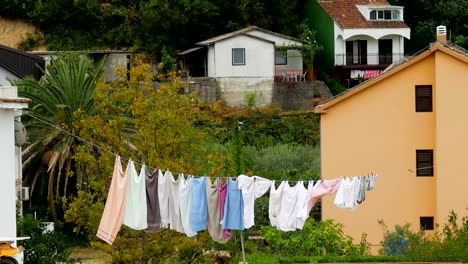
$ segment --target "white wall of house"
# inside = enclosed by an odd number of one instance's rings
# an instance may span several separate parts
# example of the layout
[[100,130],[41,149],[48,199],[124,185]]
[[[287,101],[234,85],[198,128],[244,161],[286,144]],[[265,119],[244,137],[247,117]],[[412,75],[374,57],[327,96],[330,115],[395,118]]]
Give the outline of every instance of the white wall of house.
[[276,65],[276,70],[293,70],[302,71],[303,67],[303,61],[302,54],[300,51],[296,50],[287,50],[287,64],[283,65]]
[[410,39],[410,29],[408,28],[360,28],[356,29],[347,29],[343,30],[343,35],[344,39],[348,39],[354,36],[361,35],[366,35],[371,37],[375,39],[379,39],[385,36],[390,35],[397,35],[402,36],[408,39]]
[[[0,237],[16,237],[16,202],[17,198],[16,193],[16,180],[17,164],[15,158],[14,123],[15,113],[15,109],[27,107],[27,104],[23,103],[14,103],[0,102],[0,146],[2,146],[0,153],[0,168],[2,168],[2,173],[0,177],[0,198],[2,202],[0,216]],[[8,86],[0,87],[0,98],[16,98],[17,91],[16,87]]]
[[[377,41],[379,40],[367,35],[355,35],[347,39],[342,39],[340,35],[335,39],[335,65],[346,65],[346,41],[363,40],[367,40],[367,55],[368,53],[367,62],[368,65],[375,65],[379,64],[379,42]],[[404,37],[399,35],[387,35],[382,37],[385,39],[392,39],[392,50],[393,56],[392,60],[393,62],[397,61],[403,57],[404,49]]]
[[214,44],[209,46],[208,51],[207,57],[208,63],[207,62],[208,72],[208,77],[216,77],[216,69],[215,64],[216,66],[215,53],[215,49],[216,43]]
[[[215,60],[215,72],[216,78],[224,77],[235,78],[273,78],[275,71],[275,48],[273,43],[244,35],[240,35],[217,42],[216,41],[214,54]],[[232,65],[232,48],[245,48],[245,65]]]
[[9,86],[11,85],[9,81],[7,80],[10,79],[17,80],[18,78],[17,76],[13,74],[9,71],[2,67],[0,67],[0,86]]

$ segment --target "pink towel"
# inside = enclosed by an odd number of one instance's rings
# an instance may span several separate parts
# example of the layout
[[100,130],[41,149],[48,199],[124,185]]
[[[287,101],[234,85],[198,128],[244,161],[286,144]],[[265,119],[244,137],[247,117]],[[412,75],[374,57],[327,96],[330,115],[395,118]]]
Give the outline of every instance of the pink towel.
[[314,192],[313,192],[309,198],[307,205],[307,209],[308,215],[314,205],[318,200],[326,195],[332,194],[336,192],[339,188],[341,183],[341,179],[335,179],[333,180],[322,180],[320,184]]
[[107,199],[97,234],[98,237],[107,243],[112,245],[121,227],[123,221],[128,183],[130,172],[128,165],[125,174],[122,169],[120,158],[117,154],[112,179]]
[[[227,193],[227,189],[228,181],[227,181],[224,183],[223,184],[221,179],[219,182],[220,198],[221,217],[222,220],[224,217],[224,210],[226,197]],[[231,233],[232,231],[228,229],[226,229],[225,228],[224,233],[225,238],[230,239],[231,237]]]

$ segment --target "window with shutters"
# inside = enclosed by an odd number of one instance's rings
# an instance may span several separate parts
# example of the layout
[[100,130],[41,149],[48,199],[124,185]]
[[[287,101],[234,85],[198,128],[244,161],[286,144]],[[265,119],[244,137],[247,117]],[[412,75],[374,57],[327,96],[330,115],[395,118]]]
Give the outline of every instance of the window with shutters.
[[245,65],[245,48],[233,48],[232,51],[232,65]]
[[415,89],[416,97],[415,95],[416,112],[432,112],[433,110],[432,89],[432,85],[417,85],[416,84]]
[[419,176],[425,177],[429,177],[433,176],[433,151],[432,149],[430,150],[416,150],[416,168],[417,172],[416,175]]
[[432,217],[420,217],[420,229],[423,230],[434,230],[434,217],[430,216]]

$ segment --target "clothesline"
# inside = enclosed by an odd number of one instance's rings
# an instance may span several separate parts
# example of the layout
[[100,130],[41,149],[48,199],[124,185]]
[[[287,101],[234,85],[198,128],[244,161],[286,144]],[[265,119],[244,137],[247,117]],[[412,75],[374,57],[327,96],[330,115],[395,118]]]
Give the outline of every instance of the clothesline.
[[[36,116],[27,113],[24,114],[27,115],[56,129],[62,131],[62,132],[78,139],[97,148],[99,150],[115,156],[119,155],[121,159],[126,161],[128,162],[132,159],[130,158],[124,157],[120,155],[109,150],[101,147],[85,139],[57,126],[50,123]],[[415,171],[432,168],[435,166],[426,166],[428,167],[424,167],[413,169],[415,170],[408,169],[411,173],[415,173],[413,172]],[[291,180],[283,179],[290,182],[291,182],[308,181],[306,180]],[[156,170],[160,167],[156,167],[146,166],[148,168],[152,170]],[[136,161],[132,161],[140,166],[146,165],[143,163],[138,162]],[[226,179],[230,176],[222,176],[223,179]],[[236,177],[232,177],[230,178],[234,178]],[[275,180],[274,177],[273,180]],[[192,174],[187,174],[190,175]]]
[[[116,156],[120,156],[121,159],[127,161],[128,163],[131,159],[136,165],[137,163],[140,167],[144,165],[149,169],[153,170],[160,169],[158,166],[154,167],[148,166],[143,163],[138,162],[133,160],[130,158],[124,157],[118,154],[106,149],[99,146],[85,139],[66,130],[62,128],[56,126],[52,124],[47,121],[35,116],[28,113],[24,113],[27,115],[56,129],[66,134],[76,138],[82,141],[95,147],[99,150],[106,153]],[[212,178],[220,177],[223,179],[233,178],[234,179],[238,177],[226,176],[219,176],[213,177],[209,176]],[[306,180],[293,180],[283,179],[285,180],[292,183],[302,181],[308,181]],[[190,175],[195,176],[191,173],[185,174],[184,172],[184,175]],[[312,180],[314,179],[310,179],[308,180]]]

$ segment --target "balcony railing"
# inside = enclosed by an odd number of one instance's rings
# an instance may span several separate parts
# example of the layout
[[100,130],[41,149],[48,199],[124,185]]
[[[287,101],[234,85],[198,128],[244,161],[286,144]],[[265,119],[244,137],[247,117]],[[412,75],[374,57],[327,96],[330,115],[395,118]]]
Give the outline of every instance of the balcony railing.
[[360,54],[356,54],[338,53],[335,59],[335,65],[340,65],[338,66],[345,65],[389,65],[400,60],[405,55],[402,53],[368,53],[364,55]]
[[300,82],[304,82],[309,81],[316,80],[316,70],[314,69],[308,69],[296,70],[293,69],[289,70],[276,70],[275,72],[275,76],[274,78],[276,82],[293,82],[291,83]]

